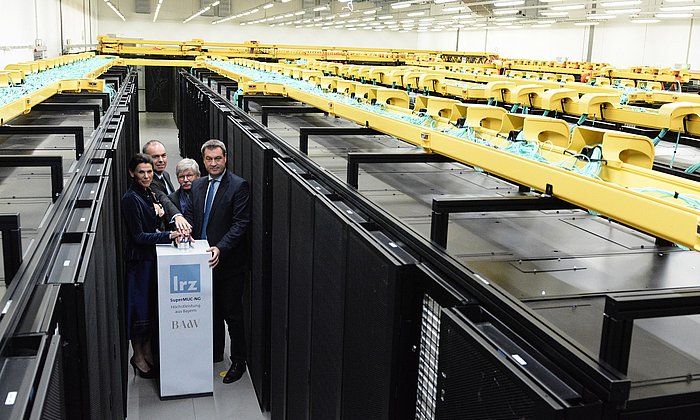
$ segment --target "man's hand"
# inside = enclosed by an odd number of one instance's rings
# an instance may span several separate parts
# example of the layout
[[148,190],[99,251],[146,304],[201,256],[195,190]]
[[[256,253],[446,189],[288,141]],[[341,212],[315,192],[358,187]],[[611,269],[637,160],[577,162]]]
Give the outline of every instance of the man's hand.
[[218,264],[219,260],[220,251],[218,247],[214,246],[207,249],[208,252],[212,252],[212,257],[209,261],[209,265],[212,269],[213,268]]
[[179,216],[175,216],[174,221],[176,228],[183,236],[187,236],[190,234],[191,230],[192,227],[182,215],[177,215]]

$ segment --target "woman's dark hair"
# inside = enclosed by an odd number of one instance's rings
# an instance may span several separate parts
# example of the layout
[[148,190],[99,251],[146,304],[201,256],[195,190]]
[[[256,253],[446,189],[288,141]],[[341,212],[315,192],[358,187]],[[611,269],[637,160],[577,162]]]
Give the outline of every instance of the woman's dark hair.
[[131,172],[135,172],[136,169],[139,164],[148,163],[153,167],[153,159],[149,155],[141,153],[137,153],[129,160],[128,167]]

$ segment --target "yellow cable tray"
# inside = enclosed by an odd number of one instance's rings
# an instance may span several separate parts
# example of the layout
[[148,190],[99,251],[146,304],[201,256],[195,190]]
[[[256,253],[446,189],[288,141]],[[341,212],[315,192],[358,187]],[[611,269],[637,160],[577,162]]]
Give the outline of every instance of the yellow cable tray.
[[[429,152],[438,153],[540,191],[550,191],[555,196],[584,208],[589,209],[650,234],[696,250],[700,250],[700,211],[689,207],[679,199],[635,191],[634,189],[653,188],[700,198],[700,185],[695,182],[649,169],[653,160],[653,146],[648,138],[629,134],[581,127],[576,128],[572,137],[568,137],[568,127],[563,121],[546,117],[507,113],[502,109],[480,105],[461,104],[444,98],[424,97],[417,99],[418,106],[433,114],[439,128],[458,117],[465,116],[467,121],[479,121],[475,129],[497,141],[501,130],[521,124],[527,140],[539,142],[542,155],[550,161],[573,165],[584,164],[562,153],[566,149],[600,143],[605,161],[598,178],[588,177],[561,167],[540,162],[457,137],[433,128],[417,125],[281,84],[251,82],[250,78],[207,62],[208,69],[242,82],[241,87],[245,94],[263,93],[280,94],[419,146]],[[397,106],[387,105],[393,111],[411,113],[400,100]],[[366,96],[376,100],[380,95],[370,89]],[[234,60],[238,64],[254,66],[246,60]],[[386,88],[381,87],[383,98],[397,98],[385,93]],[[479,117],[469,117],[472,107]],[[491,115],[484,116],[484,109],[492,111]],[[490,134],[485,126],[493,127]]]

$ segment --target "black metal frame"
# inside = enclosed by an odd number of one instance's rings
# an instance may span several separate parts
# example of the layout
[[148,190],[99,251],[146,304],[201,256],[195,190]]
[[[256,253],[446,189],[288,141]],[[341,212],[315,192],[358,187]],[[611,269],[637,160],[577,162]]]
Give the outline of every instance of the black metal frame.
[[374,135],[381,134],[373,129],[366,127],[299,127],[299,149],[303,154],[308,154],[308,148],[309,136],[313,135],[330,136],[353,135]]
[[10,168],[29,167],[50,167],[51,171],[51,194],[52,202],[56,201],[63,190],[63,160],[61,156],[18,156],[0,155],[0,167]]
[[109,93],[95,92],[67,93],[63,92],[55,95],[48,99],[48,103],[65,103],[65,101],[75,100],[92,99],[100,99],[103,111],[109,107],[110,103]]
[[347,183],[354,188],[358,188],[359,176],[359,165],[363,163],[426,163],[437,162],[442,163],[453,162],[454,160],[443,155],[428,153],[392,153],[364,152],[360,153],[356,152],[351,152],[347,154]]
[[43,125],[2,125],[0,128],[0,135],[9,135],[24,134],[28,135],[39,134],[62,134],[73,135],[75,138],[75,145],[76,161],[83,155],[85,149],[84,130],[83,126],[65,126]]
[[237,96],[237,106],[246,112],[250,111],[249,104],[252,101],[261,104],[273,102],[279,102],[281,101],[286,102],[290,101],[288,97],[276,95],[244,95],[246,94]]
[[638,319],[655,318],[700,314],[700,291],[695,290],[687,291],[666,291],[657,293],[616,294],[606,295],[603,325],[600,348],[600,358],[621,373],[626,374],[628,370],[634,320]]
[[46,112],[55,112],[78,111],[92,111],[93,115],[93,124],[95,129],[99,126],[101,118],[101,106],[98,104],[76,103],[52,102],[43,102],[32,107],[34,110]]
[[268,125],[268,118],[270,114],[280,113],[285,114],[301,114],[322,113],[327,116],[329,114],[327,112],[314,107],[304,105],[302,106],[296,106],[290,105],[288,106],[262,106],[261,109],[262,113],[261,120],[263,125],[266,126]]
[[432,242],[446,249],[447,244],[449,217],[451,213],[511,211],[545,210],[568,209],[574,209],[579,207],[551,196],[531,195],[518,195],[514,196],[484,197],[454,198],[434,198],[432,204],[430,237]]

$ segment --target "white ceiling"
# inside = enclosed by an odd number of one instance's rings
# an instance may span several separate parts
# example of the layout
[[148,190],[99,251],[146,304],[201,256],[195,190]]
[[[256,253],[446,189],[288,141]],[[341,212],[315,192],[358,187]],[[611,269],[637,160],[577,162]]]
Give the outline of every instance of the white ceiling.
[[[689,20],[700,12],[700,0],[562,0],[471,0],[465,1],[453,0],[355,1],[341,0],[255,0],[211,2],[207,0],[104,0],[104,13],[120,13],[127,19],[144,16],[155,17],[155,11],[159,9],[158,20],[172,20],[204,22],[221,25],[229,24],[332,28],[354,30],[414,31],[418,32],[481,29],[487,28],[502,29],[572,25],[586,26],[616,22],[651,24],[667,20]],[[135,13],[148,10],[143,2],[150,2],[150,13]],[[111,4],[113,11],[107,9]]]

